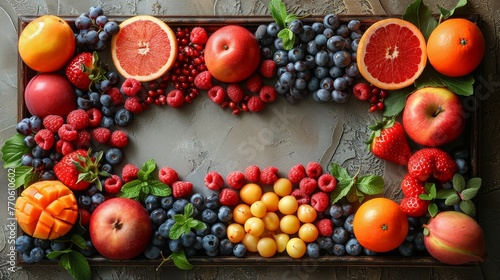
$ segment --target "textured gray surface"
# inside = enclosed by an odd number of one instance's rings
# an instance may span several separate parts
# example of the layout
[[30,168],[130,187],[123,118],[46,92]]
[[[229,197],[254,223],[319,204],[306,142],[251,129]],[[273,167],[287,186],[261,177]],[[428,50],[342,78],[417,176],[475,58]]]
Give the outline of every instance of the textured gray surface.
[[[293,163],[314,160],[328,163],[331,159],[356,169],[361,161],[364,170],[384,175],[389,183],[387,196],[398,195],[391,190],[401,173],[396,167],[382,164],[368,154],[360,142],[366,132],[359,124],[369,122],[371,117],[359,110],[350,110],[348,106],[324,106],[308,103],[292,106],[280,101],[264,114],[243,116],[239,119],[228,115],[205,100],[197,99],[194,104],[181,111],[169,110],[151,110],[142,115],[140,125],[136,122],[131,129],[132,145],[128,150],[129,157],[139,164],[152,157],[158,162],[174,166],[183,177],[199,185],[201,175],[209,169],[224,171],[245,168],[248,164],[275,165],[286,171]],[[163,268],[157,272],[154,266],[92,266],[94,279],[317,279],[498,279],[500,261],[499,244],[496,238],[500,232],[500,190],[500,165],[500,117],[497,111],[500,105],[499,68],[500,3],[495,0],[473,0],[462,13],[480,13],[482,28],[487,40],[487,50],[479,87],[481,91],[481,131],[479,168],[484,181],[483,191],[479,200],[480,213],[479,220],[487,236],[489,259],[479,267],[408,268],[386,267],[321,267],[307,263],[292,267],[250,266],[198,267],[185,273],[173,267]],[[0,144],[15,133],[17,81],[17,17],[21,15],[54,14],[75,15],[87,10],[90,5],[101,5],[108,14],[123,15],[143,14],[166,15],[268,15],[267,1],[219,0],[192,1],[128,0],[124,1],[26,0],[20,1],[0,0],[0,27],[3,38],[0,47]],[[9,227],[7,201],[11,197],[7,191],[7,174],[3,168],[0,172],[0,225],[0,279],[70,279],[67,273],[57,266],[25,268],[9,272],[9,237],[12,232]],[[296,13],[322,14],[329,12],[348,14],[401,14],[410,1],[382,0],[338,0],[332,1],[314,0],[284,1]],[[435,3],[450,8],[454,0],[426,1],[435,11]]]

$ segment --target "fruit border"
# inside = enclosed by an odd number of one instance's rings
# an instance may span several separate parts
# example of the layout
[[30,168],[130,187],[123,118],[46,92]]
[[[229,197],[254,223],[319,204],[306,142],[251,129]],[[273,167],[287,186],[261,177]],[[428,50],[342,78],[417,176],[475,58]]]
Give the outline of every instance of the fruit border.
[[[189,258],[190,263],[196,266],[240,266],[269,265],[306,267],[329,266],[354,266],[389,267],[393,266],[402,267],[440,267],[451,266],[434,259],[431,255],[406,257],[400,256],[378,254],[374,256],[337,256],[329,255],[314,259],[308,258],[293,259],[287,256],[275,256],[271,258],[263,258],[257,255],[248,255],[243,259],[237,257],[227,256],[209,257],[197,256]],[[225,25],[233,24],[240,25],[247,28],[253,32],[261,24],[275,21],[271,16],[157,16],[156,17],[166,22],[169,26],[174,27],[180,26],[187,27],[203,26],[209,34]],[[462,135],[470,135],[470,138],[461,139],[470,147],[471,157],[471,175],[476,176],[480,175],[479,156],[480,124],[480,100],[473,95],[464,100],[471,109],[467,111],[467,121],[466,128]],[[18,68],[17,121],[21,120],[29,115],[24,100],[24,90],[29,80],[37,73],[25,65],[18,55]],[[87,258],[90,265],[105,266],[128,265],[139,265],[154,266],[158,265],[158,260],[153,260],[136,258],[127,260],[112,260],[102,257]],[[377,21],[390,17],[402,18],[400,15],[339,15],[339,19],[343,22],[347,22],[352,19],[360,19],[363,30]],[[33,15],[20,15],[18,19],[18,37],[27,24],[39,16]],[[18,265],[31,267],[40,266],[57,266],[58,262],[46,260],[33,264],[24,264],[18,259]],[[468,19],[480,26],[480,17],[477,13],[461,16]],[[67,21],[74,30],[76,28],[74,23],[76,16],[67,16],[61,15],[60,17]],[[114,15],[108,16],[118,23],[132,16]],[[301,20],[305,22],[319,21],[324,17],[312,15]],[[474,267],[478,264],[465,264],[461,267]],[[176,266],[171,262],[166,262],[164,266]],[[18,189],[16,196],[20,196],[22,190]],[[479,214],[481,210],[481,206],[477,204]],[[476,85],[473,91],[480,90]],[[18,225],[17,233],[22,232]]]

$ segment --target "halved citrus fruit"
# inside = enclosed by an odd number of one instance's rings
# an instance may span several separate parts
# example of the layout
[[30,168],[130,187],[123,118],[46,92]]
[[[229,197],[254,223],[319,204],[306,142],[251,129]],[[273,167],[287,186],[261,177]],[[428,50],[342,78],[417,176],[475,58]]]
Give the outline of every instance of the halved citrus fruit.
[[389,90],[394,90],[406,87],[412,84],[418,78],[425,68],[427,60],[426,43],[424,36],[416,26],[409,22],[401,19],[393,18],[389,18],[378,21],[369,27],[364,33],[360,40],[357,51],[357,62],[360,73],[370,83],[379,88]]
[[126,78],[133,78],[141,82],[145,82],[154,80],[162,76],[172,67],[176,60],[178,48],[175,34],[171,28],[163,21],[155,17],[146,15],[138,15],[125,20],[120,25],[120,32],[112,38],[111,45],[111,53],[114,66],[121,75]]

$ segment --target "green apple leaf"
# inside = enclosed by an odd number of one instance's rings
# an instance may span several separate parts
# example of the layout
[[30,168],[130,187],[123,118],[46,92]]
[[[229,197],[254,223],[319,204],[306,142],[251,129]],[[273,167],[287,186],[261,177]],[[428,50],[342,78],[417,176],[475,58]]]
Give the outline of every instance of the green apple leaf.
[[455,7],[450,10],[448,10],[443,7],[439,5],[437,5],[437,6],[440,11],[440,17],[439,22],[443,21],[442,20],[442,19],[446,19],[453,15],[456,9],[463,7],[467,4],[467,0],[459,0],[455,6]]
[[426,40],[427,40],[431,33],[438,24],[437,20],[433,17],[430,10],[427,5],[424,4],[422,0],[416,0],[411,3],[407,7],[404,12],[402,18],[412,23],[417,26],[424,36]]
[[415,86],[418,88],[429,87],[447,87],[448,89],[456,94],[464,96],[469,96],[473,94],[473,90],[474,78],[471,74],[460,77],[452,78],[439,73],[428,64],[420,76],[415,82]]
[[67,253],[62,255],[59,264],[68,271],[70,275],[74,278],[78,280],[91,280],[91,272],[89,264],[87,260],[81,253],[77,251],[72,250]]
[[27,147],[24,143],[25,136],[17,133],[5,142],[1,149],[3,165],[4,169],[11,168],[21,166],[21,160],[23,155],[30,152],[31,148]]
[[412,86],[408,87],[398,90],[390,91],[387,96],[384,100],[385,105],[385,109],[382,115],[386,117],[391,117],[399,115],[403,110],[405,106],[407,97],[416,89]]

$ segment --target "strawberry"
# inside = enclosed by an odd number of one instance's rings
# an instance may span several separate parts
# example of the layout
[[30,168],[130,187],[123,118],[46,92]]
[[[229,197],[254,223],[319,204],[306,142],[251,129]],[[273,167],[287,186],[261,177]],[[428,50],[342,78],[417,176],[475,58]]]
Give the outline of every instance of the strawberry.
[[99,171],[98,164],[102,156],[102,152],[98,153],[95,159],[90,157],[90,150],[79,149],[65,155],[54,167],[53,170],[59,181],[60,181],[72,190],[84,190],[88,188],[90,184],[94,182],[99,190],[102,190],[101,182],[99,179],[99,175],[103,176],[107,176],[108,174]]
[[417,197],[421,194],[425,193],[425,182],[419,180],[413,176],[409,174],[406,174],[401,182],[401,189],[405,197]]
[[77,88],[83,90],[88,90],[94,82],[102,80],[105,76],[105,70],[99,66],[99,62],[98,58],[97,53],[83,52],[75,56],[66,67],[66,76],[71,83]]
[[420,217],[426,215],[430,201],[426,200],[423,200],[417,197],[406,197],[401,200],[400,204],[400,208],[407,216],[412,217]]
[[414,177],[423,182],[427,181],[431,177],[433,177],[439,181],[444,182],[452,180],[453,176],[457,171],[457,165],[454,159],[446,152],[438,148],[423,148],[413,154],[408,161],[408,172]]
[[372,153],[378,158],[402,165],[406,165],[411,154],[411,150],[407,141],[405,132],[402,125],[393,118],[385,118],[381,121],[369,127],[373,131],[367,143]]

